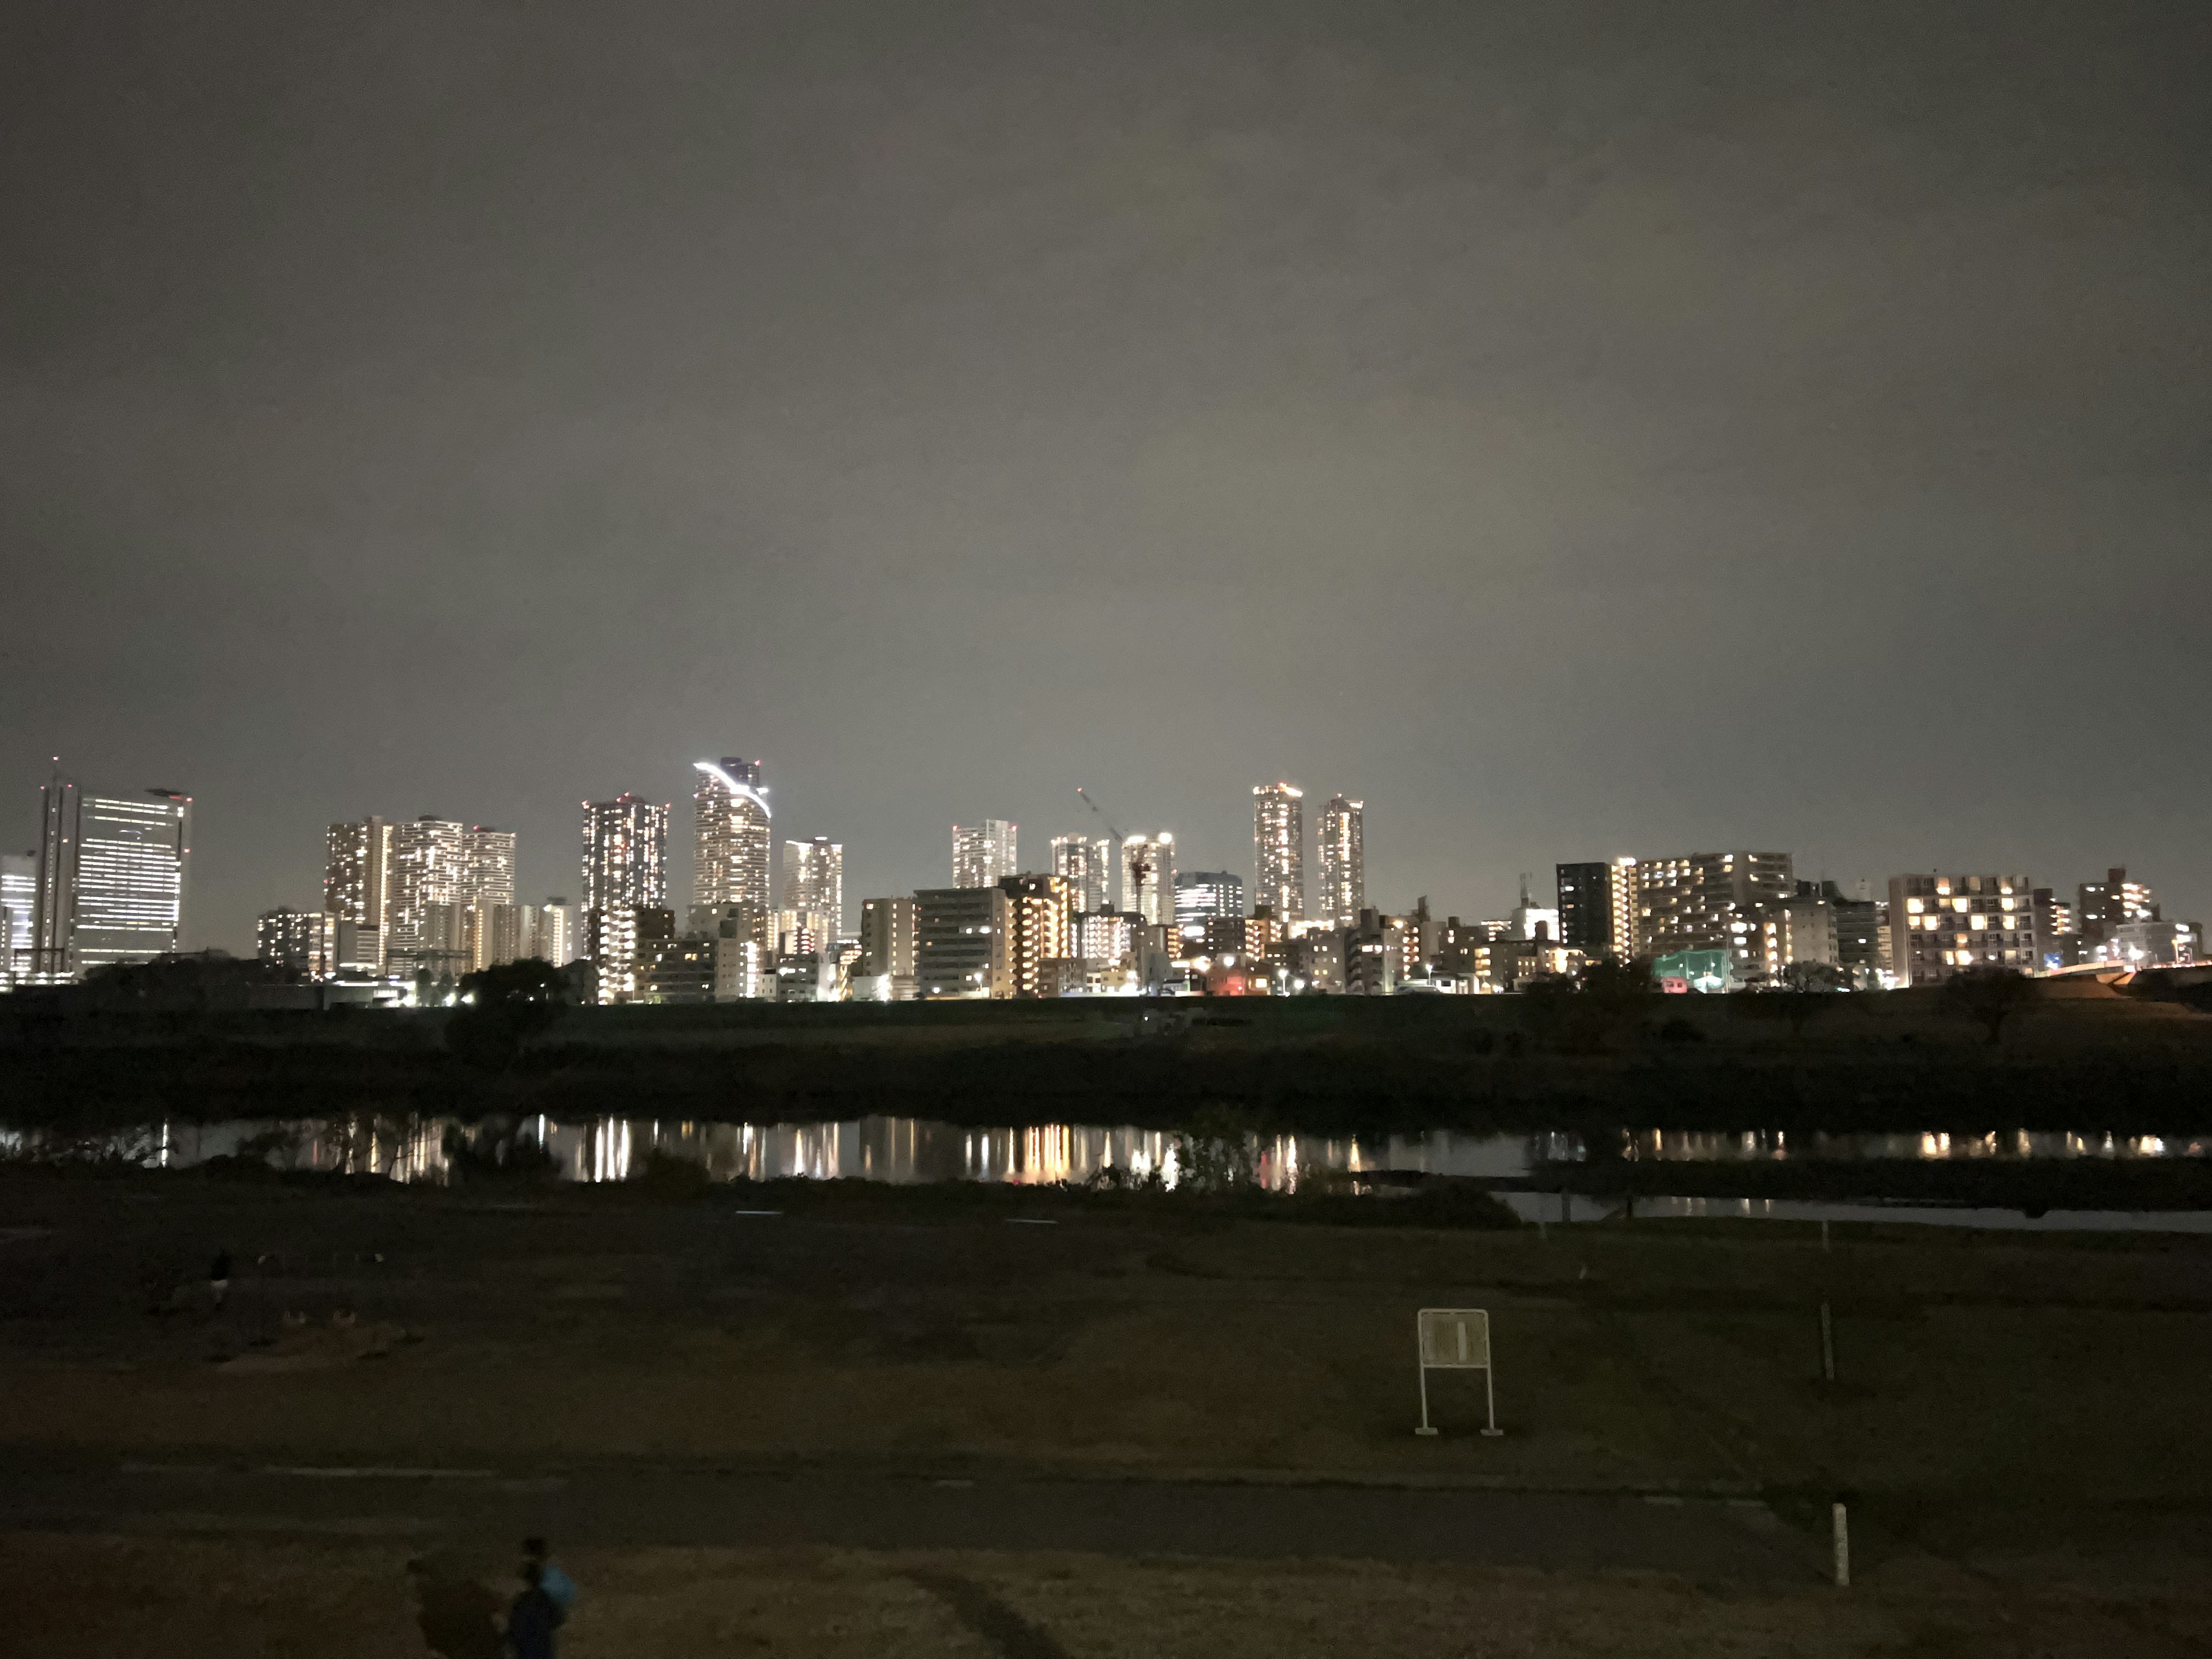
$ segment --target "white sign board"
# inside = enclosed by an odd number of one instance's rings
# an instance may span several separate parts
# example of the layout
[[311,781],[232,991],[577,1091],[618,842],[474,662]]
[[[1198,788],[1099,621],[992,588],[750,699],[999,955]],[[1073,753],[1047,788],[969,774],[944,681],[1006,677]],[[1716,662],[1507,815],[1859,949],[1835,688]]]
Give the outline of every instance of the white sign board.
[[1495,1421],[1494,1379],[1487,1312],[1482,1310],[1430,1308],[1419,1310],[1416,1319],[1421,1418],[1417,1435],[1433,1436],[1438,1431],[1430,1425],[1426,1395],[1426,1372],[1431,1369],[1481,1370],[1486,1377],[1486,1426],[1480,1431],[1487,1437],[1502,1434]]

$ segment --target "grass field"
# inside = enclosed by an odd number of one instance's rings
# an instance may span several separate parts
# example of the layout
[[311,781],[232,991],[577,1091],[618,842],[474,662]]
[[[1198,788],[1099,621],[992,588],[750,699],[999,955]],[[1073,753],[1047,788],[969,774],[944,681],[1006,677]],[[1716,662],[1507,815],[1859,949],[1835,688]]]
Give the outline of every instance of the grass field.
[[[2201,1653],[2212,1634],[2212,1604],[2201,1583],[2156,1590],[1992,1578],[1914,1561],[1852,1590],[1743,1591],[1653,1576],[1396,1569],[1353,1563],[1117,1562],[1087,1557],[665,1550],[577,1553],[566,1561],[586,1590],[562,1643],[569,1659],[690,1659],[697,1655],[914,1656],[915,1659],[1260,1659],[1355,1653],[1471,1656],[1489,1659],[1564,1654],[1661,1659],[1786,1654],[1809,1659],[2023,1659],[2125,1654],[2158,1659]],[[506,1562],[488,1557],[417,1556],[390,1544],[0,1536],[0,1569],[10,1583],[10,1649],[48,1659],[105,1659],[119,1652],[158,1651],[167,1659],[246,1659],[310,1652],[320,1659],[382,1659],[438,1653],[448,1659],[493,1659],[492,1614],[509,1592]]]
[[[2193,1514],[2212,1487],[2212,1422],[2200,1400],[2212,1363],[2212,1240],[1838,1228],[1831,1254],[1810,1231],[1775,1224],[1654,1222],[1495,1231],[1275,1225],[1151,1206],[1102,1210],[1033,1192],[962,1206],[913,1189],[866,1189],[780,1217],[734,1214],[725,1194],[659,1201],[623,1188],[564,1188],[513,1198],[366,1183],[350,1191],[166,1177],[101,1179],[3,1178],[6,1441],[15,1445],[233,1449],[387,1462],[657,1457],[1006,1462],[1170,1474],[1226,1469],[1589,1486],[1753,1486],[1812,1512],[1844,1490],[1901,1528],[1995,1511],[2103,1537],[2128,1515]],[[1486,1306],[1496,1325],[1504,1440],[1413,1438],[1413,1316],[1421,1305]],[[222,1313],[198,1305],[191,1280],[217,1247],[245,1262]],[[1439,1377],[1437,1399],[1449,1428],[1472,1426],[1474,1379]],[[149,1316],[147,1285],[162,1267],[184,1274],[183,1311]],[[1831,1304],[1838,1381],[1820,1379],[1819,1304]]]

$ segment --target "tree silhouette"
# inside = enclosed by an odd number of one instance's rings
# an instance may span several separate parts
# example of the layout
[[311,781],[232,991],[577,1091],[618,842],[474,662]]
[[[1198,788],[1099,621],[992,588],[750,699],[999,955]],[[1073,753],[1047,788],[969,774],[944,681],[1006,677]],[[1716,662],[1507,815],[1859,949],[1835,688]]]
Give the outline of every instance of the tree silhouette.
[[462,1001],[446,1026],[447,1047],[478,1063],[502,1067],[511,1063],[528,1040],[551,1028],[559,1019],[572,992],[569,978],[547,961],[532,958],[476,971],[462,978],[459,988]]
[[1966,969],[1953,976],[1943,987],[1943,1003],[1951,1012],[1982,1024],[1992,1047],[2000,1041],[2002,1027],[2012,1014],[2034,997],[2033,982],[2017,970],[1992,964]]

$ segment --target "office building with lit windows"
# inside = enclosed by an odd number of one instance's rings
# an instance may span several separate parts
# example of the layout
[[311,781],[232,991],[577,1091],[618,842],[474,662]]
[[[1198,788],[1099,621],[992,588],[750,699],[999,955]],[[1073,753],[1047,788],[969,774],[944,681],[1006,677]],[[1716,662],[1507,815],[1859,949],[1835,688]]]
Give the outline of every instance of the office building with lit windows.
[[1009,821],[988,818],[975,825],[954,825],[951,838],[952,886],[958,888],[994,887],[1006,877],[1019,873],[1017,849],[1018,826]]
[[1065,835],[1050,840],[1051,872],[1067,881],[1074,893],[1076,907],[1079,913],[1112,909],[1115,860],[1110,839]]
[[694,911],[714,916],[726,904],[744,903],[763,915],[773,910],[771,813],[762,762],[726,757],[718,761],[696,762]]
[[38,857],[35,852],[21,854],[0,854],[0,933],[4,933],[4,942],[0,942],[0,990],[29,981],[33,915],[37,887]]
[[1892,939],[1891,970],[1899,986],[1934,985],[1968,969],[2001,967],[2026,972],[2035,965],[2036,934],[2033,883],[2023,874],[1897,875],[1889,883]]
[[1285,923],[1303,920],[1305,915],[1304,845],[1302,791],[1285,782],[1254,787],[1255,904],[1267,906],[1277,918]]
[[73,862],[75,890],[71,902],[68,952],[73,975],[80,977],[101,967],[145,962],[181,949],[182,921],[189,869],[191,799],[173,790],[150,789],[131,798],[83,794],[78,799]]
[[1233,872],[1178,872],[1174,879],[1174,921],[1178,933],[1194,937],[1203,933],[1207,919],[1243,917],[1243,883]]
[[1314,918],[1334,928],[1357,926],[1365,904],[1364,856],[1364,802],[1339,795],[1333,797],[1323,808],[1319,823],[1317,863],[1320,889],[1312,913]]

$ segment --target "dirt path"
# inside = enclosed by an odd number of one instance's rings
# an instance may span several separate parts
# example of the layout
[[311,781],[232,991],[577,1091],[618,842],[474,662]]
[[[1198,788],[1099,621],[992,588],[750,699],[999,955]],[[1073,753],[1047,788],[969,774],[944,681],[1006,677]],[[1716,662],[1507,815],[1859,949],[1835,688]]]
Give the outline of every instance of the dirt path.
[[1816,1579],[1807,1545],[1754,1500],[1275,1483],[1234,1484],[1035,1478],[1007,1474],[960,1479],[864,1473],[769,1473],[607,1465],[548,1474],[483,1469],[381,1469],[341,1466],[241,1468],[86,1461],[0,1465],[0,1530],[380,1535],[463,1544],[544,1532],[583,1546],[1078,1552],[1123,1558],[1328,1559],[1575,1570],[1650,1569],[1702,1578],[1804,1583]]

